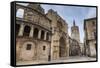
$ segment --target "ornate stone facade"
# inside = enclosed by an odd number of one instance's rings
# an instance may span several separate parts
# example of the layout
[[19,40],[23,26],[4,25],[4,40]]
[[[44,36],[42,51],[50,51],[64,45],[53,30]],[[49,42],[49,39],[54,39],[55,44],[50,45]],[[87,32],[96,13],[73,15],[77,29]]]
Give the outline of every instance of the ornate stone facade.
[[17,62],[22,61],[35,61],[33,62],[39,61],[39,62],[43,61],[47,61],[59,59],[63,57],[68,57],[69,55],[69,45],[68,40],[69,42],[68,35],[68,26],[66,22],[56,13],[58,12],[56,12],[51,9],[50,9],[46,15],[44,12],[44,10],[40,5],[36,4],[37,5],[33,4],[29,4],[28,6],[24,6],[22,5],[16,4],[16,12],[17,14],[19,10],[22,10],[24,13],[22,17],[23,18],[20,18],[16,16],[16,58]]
[[85,39],[84,43],[85,47],[85,53],[87,56],[96,57],[96,53],[97,49],[96,50],[97,46],[97,41],[96,43],[97,39],[96,33],[97,35],[96,27],[96,23],[97,25],[96,20],[97,22],[96,18],[91,18],[89,19],[85,19],[84,21],[84,25]]
[[52,61],[54,59],[59,59],[64,57],[68,57],[69,55],[69,45],[68,40],[69,42],[68,35],[68,24],[56,13],[58,12],[56,12],[51,9],[50,9],[47,14],[46,14],[49,19],[53,21],[51,22],[52,30],[52,35],[51,39],[52,37],[51,42],[51,57]]
[[[51,32],[52,31],[51,28],[51,20],[49,18],[48,19],[44,13],[43,14],[44,9],[41,8],[40,5],[37,5],[36,9],[33,8],[34,5],[30,4],[28,6],[24,6],[22,5],[16,4],[16,12],[17,12],[22,9],[24,10],[24,13],[23,18],[16,17],[16,60],[19,61],[30,61],[28,60],[35,61],[39,60],[43,61],[47,61],[49,60],[51,45],[51,39],[50,39],[52,35]],[[38,10],[39,9],[41,10]]]

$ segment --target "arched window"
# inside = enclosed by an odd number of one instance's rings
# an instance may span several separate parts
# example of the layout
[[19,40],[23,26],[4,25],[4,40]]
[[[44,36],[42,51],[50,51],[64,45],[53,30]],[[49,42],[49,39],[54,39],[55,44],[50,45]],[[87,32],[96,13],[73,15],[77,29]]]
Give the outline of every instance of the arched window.
[[16,23],[16,35],[17,37],[20,29],[20,25]]
[[38,38],[38,33],[39,31],[36,27],[34,30],[33,38]]
[[16,15],[16,17],[23,18],[24,14],[24,9],[18,9]]
[[41,36],[42,41],[44,38],[44,31],[42,29]]
[[30,26],[26,25],[24,29],[24,34],[22,35],[27,36],[29,36],[30,32],[30,28],[31,30]]
[[49,40],[49,33],[47,33],[46,38],[46,40]]

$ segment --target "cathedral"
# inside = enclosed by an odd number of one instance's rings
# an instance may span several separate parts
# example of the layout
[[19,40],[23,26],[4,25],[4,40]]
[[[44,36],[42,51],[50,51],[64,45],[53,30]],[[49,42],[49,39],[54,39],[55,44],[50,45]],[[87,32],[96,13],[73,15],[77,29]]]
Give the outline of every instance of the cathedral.
[[39,61],[37,60],[45,61],[49,60],[51,45],[51,38],[52,34],[51,31],[52,33],[51,26],[51,20],[47,17],[46,16],[44,13],[44,9],[37,4],[36,5],[30,4],[28,6],[24,6],[17,4],[16,5],[16,12],[18,12],[20,10],[24,9],[24,13],[23,18],[16,17],[16,57],[17,55],[16,60],[19,61],[30,61],[28,60]]
[[[71,62],[72,60],[73,55],[75,57],[80,57],[83,55],[90,57],[96,57],[97,48],[96,31],[96,18],[86,19],[84,21],[84,31],[85,35],[84,39],[84,43],[81,42],[80,39],[81,41],[80,35],[79,26],[77,26],[77,22],[74,20],[73,20],[71,28],[68,27],[68,22],[65,21],[57,12],[52,9],[48,9],[47,13],[42,7],[41,4],[31,4],[31,3],[27,5],[27,6],[16,3],[16,22],[15,26],[16,34],[16,63],[17,65],[26,64],[43,64],[56,61],[56,64],[58,61],[62,62],[66,60],[66,61],[71,58]],[[69,37],[68,29],[71,29],[71,34]]]
[[68,29],[68,25],[66,21],[61,18],[57,12],[51,9],[45,14],[44,10],[41,6],[40,4],[29,4],[28,6],[24,6],[19,4],[16,4],[16,14],[20,12],[19,11],[23,12],[22,16],[21,14],[19,14],[23,17],[17,17],[17,14],[16,17],[16,56],[17,66],[19,62],[24,62],[31,61],[36,64],[37,64],[50,61],[53,60],[58,60],[62,58],[70,56],[69,55],[69,40]]

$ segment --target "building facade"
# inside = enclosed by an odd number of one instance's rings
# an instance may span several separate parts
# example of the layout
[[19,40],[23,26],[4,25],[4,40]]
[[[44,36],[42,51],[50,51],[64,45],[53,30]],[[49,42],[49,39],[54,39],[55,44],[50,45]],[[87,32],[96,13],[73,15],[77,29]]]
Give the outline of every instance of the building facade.
[[43,61],[47,61],[49,60],[51,45],[51,39],[50,39],[52,34],[51,33],[51,20],[45,16],[47,15],[44,14],[44,10],[45,9],[41,8],[41,6],[37,4],[38,5],[29,4],[28,6],[24,6],[22,5],[16,4],[16,13],[20,12],[18,11],[23,11],[24,13],[23,12],[23,16],[22,18],[18,17],[16,17],[16,60],[19,61],[28,61],[30,60],[35,61],[39,60]]
[[59,16],[60,15],[56,13],[58,12],[51,10],[53,9],[50,9],[47,14],[46,14],[49,19],[53,21],[51,23],[52,31],[51,44],[51,59],[53,60],[62,58],[70,56],[69,55],[69,45],[68,40],[69,42],[68,35],[68,24]]
[[[68,57],[69,55],[69,45],[68,41],[69,43],[68,34],[68,25],[54,10],[50,9],[46,15],[44,11],[44,9],[40,6],[42,5],[36,4],[29,4],[28,6],[24,6],[19,4],[16,4],[16,58],[17,62],[22,61],[34,61],[34,62],[38,61],[42,62],[41,61],[45,62],[44,61],[48,62],[47,61],[59,59],[64,57]],[[19,13],[21,17],[18,17],[17,14]],[[20,14],[19,11],[23,12],[23,14]]]
[[97,35],[96,37],[97,31],[96,27],[97,21],[96,23],[97,19],[95,18],[88,18],[90,19],[85,19],[84,21],[84,25],[85,39],[84,43],[85,47],[85,53],[87,56],[96,57],[97,45],[97,41],[96,43],[97,39]]

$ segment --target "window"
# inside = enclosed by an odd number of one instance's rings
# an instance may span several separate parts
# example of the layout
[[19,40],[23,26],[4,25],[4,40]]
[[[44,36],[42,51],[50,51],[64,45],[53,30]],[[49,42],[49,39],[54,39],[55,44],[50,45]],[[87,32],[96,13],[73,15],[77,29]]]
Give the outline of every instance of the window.
[[34,30],[33,38],[38,38],[38,33],[39,31],[36,27]]
[[26,25],[24,29],[24,36],[29,36],[31,28],[29,27],[31,26]]
[[49,33],[47,33],[46,38],[46,40],[49,40]]
[[16,15],[16,17],[23,18],[24,14],[24,10],[22,9],[18,9]]
[[46,46],[43,46],[43,50],[45,50]]
[[41,34],[41,38],[43,41],[44,37],[44,31],[42,31]]
[[92,25],[95,26],[95,22],[93,20]]
[[33,46],[31,44],[27,44],[26,50],[31,50],[31,46]]

